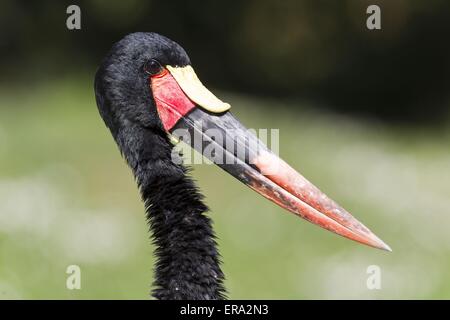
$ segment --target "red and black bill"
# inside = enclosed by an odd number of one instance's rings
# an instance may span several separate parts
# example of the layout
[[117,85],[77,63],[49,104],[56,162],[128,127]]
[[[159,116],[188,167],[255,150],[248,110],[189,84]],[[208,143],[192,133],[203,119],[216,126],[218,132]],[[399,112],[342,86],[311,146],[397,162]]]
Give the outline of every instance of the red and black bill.
[[188,144],[196,150],[230,174],[263,196],[289,211],[321,227],[352,240],[380,249],[391,251],[390,247],[344,209],[328,197],[299,173],[267,148],[255,134],[243,126],[229,111],[230,106],[217,98],[201,84],[191,66],[179,67],[166,66],[164,70],[159,74],[150,78],[151,87],[161,121],[166,131]]

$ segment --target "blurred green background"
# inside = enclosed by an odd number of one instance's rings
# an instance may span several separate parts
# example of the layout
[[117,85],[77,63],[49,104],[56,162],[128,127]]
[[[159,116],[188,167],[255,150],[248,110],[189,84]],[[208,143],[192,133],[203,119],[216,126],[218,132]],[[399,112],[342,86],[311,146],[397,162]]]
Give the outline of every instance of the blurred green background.
[[[0,248],[0,298],[75,299],[114,298],[148,299],[154,261],[142,203],[130,172],[97,111],[93,91],[93,77],[98,63],[114,42],[133,31],[156,31],[178,41],[187,51],[201,80],[233,108],[233,112],[250,128],[280,128],[280,156],[356,216],[392,247],[394,253],[386,253],[345,240],[285,212],[211,165],[196,165],[192,173],[206,197],[214,221],[231,298],[309,299],[313,298],[410,299],[450,298],[450,119],[449,115],[450,27],[450,3],[446,1],[273,1],[209,2],[139,1],[48,1],[32,2],[4,0],[0,6]],[[82,12],[82,30],[70,31],[65,27],[67,5],[78,2]],[[382,11],[382,30],[370,31],[365,27],[367,5],[378,4]],[[81,266],[82,290],[66,290],[66,267],[72,264]],[[367,267],[371,265],[381,267],[381,290],[367,290]]]

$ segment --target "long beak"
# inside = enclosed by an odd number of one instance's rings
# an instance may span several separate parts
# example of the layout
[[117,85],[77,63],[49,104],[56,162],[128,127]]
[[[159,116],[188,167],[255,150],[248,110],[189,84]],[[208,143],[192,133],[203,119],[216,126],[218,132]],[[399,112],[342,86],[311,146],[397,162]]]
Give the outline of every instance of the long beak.
[[243,126],[228,110],[230,106],[222,102],[204,87],[198,79],[190,66],[182,68],[167,67],[169,71],[160,76],[151,79],[151,85],[160,117],[166,130],[179,139],[185,142],[233,176],[263,196],[289,211],[321,227],[352,240],[380,249],[391,251],[390,247],[344,209],[328,197],[299,173],[267,148],[255,134]]

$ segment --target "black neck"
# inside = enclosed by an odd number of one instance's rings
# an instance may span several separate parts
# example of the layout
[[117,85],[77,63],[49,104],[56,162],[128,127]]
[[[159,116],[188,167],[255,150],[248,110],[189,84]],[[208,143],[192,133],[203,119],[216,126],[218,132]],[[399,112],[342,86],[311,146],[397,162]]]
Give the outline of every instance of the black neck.
[[[156,258],[157,258],[153,296],[158,299],[222,299],[226,296],[223,284],[224,277],[219,264],[220,259],[210,218],[205,215],[208,209],[202,200],[202,196],[182,165],[176,164],[172,161],[171,154],[173,146],[165,135],[160,133],[155,133],[145,129],[137,127],[120,132],[116,139],[135,175],[144,201],[154,244],[156,245]],[[133,137],[132,141],[126,137]]]

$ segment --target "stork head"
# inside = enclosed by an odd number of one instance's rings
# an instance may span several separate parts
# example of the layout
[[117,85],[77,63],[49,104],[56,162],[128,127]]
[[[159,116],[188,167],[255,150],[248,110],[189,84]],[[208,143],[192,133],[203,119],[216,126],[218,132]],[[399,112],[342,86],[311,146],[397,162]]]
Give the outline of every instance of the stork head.
[[[116,140],[119,132],[126,132],[129,127],[137,127],[161,136],[171,135],[184,139],[186,132],[190,138],[185,141],[230,174],[254,190],[283,208],[321,227],[345,237],[376,248],[391,250],[388,246],[360,222],[272,152],[253,134],[244,127],[229,111],[230,105],[223,102],[203,86],[193,69],[189,57],[181,46],[166,37],[153,33],[135,33],[127,36],[114,45],[97,72],[95,82],[96,97],[100,113]],[[202,151],[213,145],[215,152],[206,154]],[[193,138],[201,137],[200,143]],[[217,139],[217,135],[222,135],[222,139]]]

